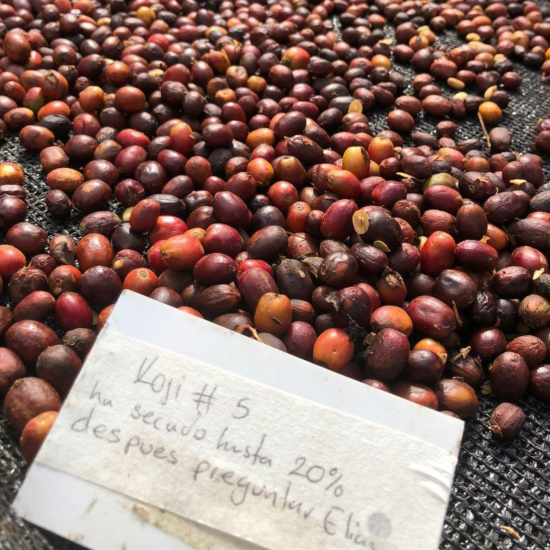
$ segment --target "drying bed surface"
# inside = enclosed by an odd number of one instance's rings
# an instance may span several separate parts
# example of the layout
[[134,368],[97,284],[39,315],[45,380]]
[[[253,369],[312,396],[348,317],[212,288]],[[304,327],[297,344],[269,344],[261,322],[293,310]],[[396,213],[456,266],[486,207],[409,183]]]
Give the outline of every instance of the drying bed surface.
[[[480,411],[473,419],[468,420],[442,537],[440,548],[445,550],[502,549],[536,550],[550,547],[550,406],[527,396],[519,402],[528,419],[520,436],[512,442],[499,442],[492,437],[488,426],[489,416],[499,402],[489,396],[480,396]],[[15,516],[10,506],[24,478],[26,466],[19,449],[18,438],[0,410],[0,548],[8,550],[76,550],[80,547],[28,524]],[[505,111],[501,126],[507,127],[513,134],[512,151],[527,152],[534,141],[537,119],[550,117],[550,83],[545,86],[541,83],[540,71],[528,70],[518,62],[514,69],[524,77],[520,90],[511,93],[512,101]],[[43,227],[51,236],[62,233],[79,239],[78,225],[82,216],[73,211],[72,217],[61,225],[54,222],[47,214],[44,197],[48,189],[36,155],[22,148],[16,135],[10,134],[0,146],[0,162],[16,162],[24,168],[27,194],[28,220]],[[469,116],[458,125],[456,141],[474,137],[484,138],[477,117]],[[374,133],[387,128],[386,121],[388,110],[377,110],[366,113]],[[422,114],[416,117],[416,130],[433,132],[437,120]],[[438,35],[439,42],[453,47],[459,44],[455,33],[446,32]],[[409,66],[394,64],[395,68],[405,74],[411,83],[415,73]],[[545,181],[550,181],[550,159],[545,157]],[[113,200],[108,207],[120,215],[123,207]],[[392,36],[392,29],[387,27],[388,38]],[[412,145],[407,138],[404,144]],[[444,94],[450,96],[448,87]],[[409,87],[404,93],[412,93]]]

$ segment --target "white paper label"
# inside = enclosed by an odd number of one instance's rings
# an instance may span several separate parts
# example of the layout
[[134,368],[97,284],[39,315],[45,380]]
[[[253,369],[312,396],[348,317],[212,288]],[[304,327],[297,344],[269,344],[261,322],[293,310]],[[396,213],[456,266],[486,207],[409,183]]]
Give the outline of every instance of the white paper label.
[[[37,462],[249,542],[271,549],[437,549],[456,464],[456,454],[417,438],[307,400],[194,359],[187,358],[111,330],[103,333],[71,392]],[[278,369],[277,363],[256,365],[258,369]]]

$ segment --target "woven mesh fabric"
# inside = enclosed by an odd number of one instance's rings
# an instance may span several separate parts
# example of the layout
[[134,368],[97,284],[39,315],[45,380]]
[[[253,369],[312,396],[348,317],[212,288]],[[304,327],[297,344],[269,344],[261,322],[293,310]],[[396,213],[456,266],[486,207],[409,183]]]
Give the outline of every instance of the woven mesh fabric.
[[[498,549],[550,549],[550,407],[528,396],[519,403],[527,414],[527,422],[521,436],[511,443],[494,441],[488,428],[488,418],[498,401],[482,395],[479,414],[467,424],[440,547],[446,550]],[[76,550],[80,547],[26,523],[15,516],[10,506],[25,475],[25,464],[18,447],[18,438],[0,411],[0,550]],[[518,62],[515,69],[524,77],[521,89],[512,94],[512,101],[506,110],[502,124],[513,132],[513,150],[527,152],[534,140],[536,122],[540,117],[550,118],[550,84],[545,87],[540,82],[540,72],[526,69]],[[27,193],[28,220],[41,226],[51,235],[65,233],[79,239],[78,226],[81,216],[75,214],[62,225],[55,224],[46,212],[44,196],[48,189],[36,155],[25,151],[20,145],[16,136],[10,135],[0,147],[0,161],[16,162],[24,168]],[[470,116],[460,122],[456,142],[473,137],[484,138],[477,118]],[[386,110],[367,113],[374,133],[385,128]],[[437,120],[420,114],[417,118],[416,129],[432,133]],[[459,43],[454,33],[439,34],[439,42],[453,46]],[[406,66],[395,65],[412,82],[414,71]],[[546,158],[545,178],[550,181],[550,159]],[[122,208],[114,201],[108,206],[120,214]],[[394,31],[388,27],[386,32],[390,38]],[[405,145],[413,145],[408,139]]]

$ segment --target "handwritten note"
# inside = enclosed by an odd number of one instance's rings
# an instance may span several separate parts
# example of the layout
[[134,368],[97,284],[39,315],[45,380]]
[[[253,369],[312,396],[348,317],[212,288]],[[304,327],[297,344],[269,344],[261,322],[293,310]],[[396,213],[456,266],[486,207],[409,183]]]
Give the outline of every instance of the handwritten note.
[[[456,463],[456,453],[413,436],[291,394],[199,360],[176,354],[108,327],[93,350],[36,462],[44,465],[261,547],[275,549],[437,549]],[[257,363],[257,369],[278,369],[286,355],[241,337],[245,346],[259,346],[271,360]],[[377,398],[377,391],[365,387],[364,399]],[[458,421],[450,424],[459,439]],[[415,415],[419,407],[411,405],[411,415]],[[224,354],[222,339],[218,353]],[[202,331],[210,326],[201,321]]]

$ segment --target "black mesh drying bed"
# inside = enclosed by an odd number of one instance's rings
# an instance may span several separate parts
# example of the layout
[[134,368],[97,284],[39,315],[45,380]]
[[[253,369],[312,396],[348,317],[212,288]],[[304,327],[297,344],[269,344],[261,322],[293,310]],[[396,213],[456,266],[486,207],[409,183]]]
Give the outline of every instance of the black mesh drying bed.
[[[489,396],[480,396],[480,412],[467,424],[441,543],[441,549],[450,550],[492,549],[550,549],[550,406],[530,397],[524,398],[520,403],[527,416],[527,422],[521,436],[511,443],[501,443],[493,439],[488,428],[488,418],[498,402]],[[0,550],[75,550],[79,547],[22,521],[9,508],[25,475],[25,463],[19,450],[17,434],[9,426],[0,410]],[[525,78],[520,90],[512,94],[512,101],[504,113],[502,125],[513,131],[513,151],[526,152],[534,141],[536,121],[542,117],[550,118],[550,83],[545,88],[541,83],[540,72],[528,70],[516,62],[516,70]],[[41,226],[51,235],[63,233],[79,239],[78,226],[81,216],[74,214],[70,220],[62,225],[54,224],[46,212],[44,196],[48,189],[36,155],[23,150],[15,135],[10,135],[0,146],[0,162],[16,162],[24,168],[27,193],[28,220]],[[484,138],[477,118],[470,116],[459,123],[456,141],[474,137]],[[386,110],[366,113],[374,133],[385,128]],[[417,117],[416,129],[432,133],[437,120],[421,115]],[[451,32],[439,35],[439,42],[453,46],[459,43]],[[395,65],[411,82],[414,73],[409,67]],[[550,159],[545,158],[545,181],[550,180]],[[120,214],[122,207],[113,201],[109,207]],[[390,37],[393,29],[387,28]]]

